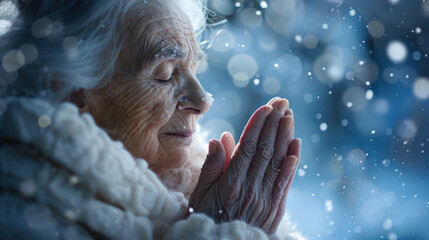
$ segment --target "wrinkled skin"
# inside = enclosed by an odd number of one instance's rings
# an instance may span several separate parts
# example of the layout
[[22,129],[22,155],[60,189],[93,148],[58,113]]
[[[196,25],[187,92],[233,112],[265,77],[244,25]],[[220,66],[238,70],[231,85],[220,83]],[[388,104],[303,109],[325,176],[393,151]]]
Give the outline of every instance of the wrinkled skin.
[[98,125],[108,130],[109,134],[115,139],[121,140],[134,157],[145,159],[153,171],[160,173],[168,169],[181,167],[189,158],[192,135],[195,131],[198,118],[208,110],[210,106],[208,102],[204,101],[205,93],[196,77],[196,70],[201,54],[191,24],[179,7],[163,1],[152,1],[145,3],[141,2],[130,15],[124,36],[125,40],[125,45],[116,63],[116,72],[108,85],[100,89],[87,91],[83,93],[88,111],[93,115]]
[[[145,159],[152,170],[159,174],[166,170],[181,167],[189,158],[190,145],[197,121],[210,107],[204,99],[205,93],[196,77],[196,68],[200,59],[200,53],[191,24],[180,9],[172,3],[161,1],[152,1],[146,5],[142,1],[130,16],[124,33],[125,45],[116,62],[114,74],[108,85],[100,89],[83,91],[82,95],[84,103],[81,111],[91,113],[99,126],[105,128],[112,138],[121,140],[134,157]],[[236,147],[231,134],[224,134],[220,141],[214,140],[210,141],[210,150],[203,168],[196,188],[191,197],[189,205],[196,212],[202,212],[212,217],[218,222],[240,219],[260,228],[269,233],[275,232],[285,210],[285,200],[299,159],[300,141],[293,138],[293,121],[292,114],[285,99],[273,99],[269,104],[258,109],[249,121]]]
[[293,113],[288,109],[288,100],[275,98],[269,102],[269,105],[259,108],[250,119],[245,128],[238,144],[235,146],[232,136],[228,133],[223,135],[220,142],[216,140],[210,141],[209,153],[205,162],[197,185],[190,199],[189,206],[195,212],[202,212],[213,217],[217,222],[230,221],[236,219],[240,219],[260,228],[269,234],[275,233],[285,211],[285,201],[294,176],[300,155],[301,140],[293,138]]

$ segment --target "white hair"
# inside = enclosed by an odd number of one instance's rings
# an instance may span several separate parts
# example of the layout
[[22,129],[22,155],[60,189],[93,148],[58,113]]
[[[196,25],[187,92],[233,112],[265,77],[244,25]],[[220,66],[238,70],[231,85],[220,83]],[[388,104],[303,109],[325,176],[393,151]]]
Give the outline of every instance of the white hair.
[[[122,48],[123,32],[127,15],[135,5],[136,0],[57,0],[53,1],[43,0],[35,0],[29,1],[19,0],[14,3],[18,12],[14,14],[10,14],[12,25],[6,33],[0,37],[0,56],[3,68],[0,68],[0,86],[2,81],[8,83],[6,95],[50,98],[54,100],[62,100],[74,90],[79,89],[92,89],[105,86],[113,74],[115,62]],[[189,18],[198,37],[204,31],[206,19],[205,8],[206,0],[172,0],[176,2]],[[2,11],[9,11],[4,9],[0,9],[0,17]]]

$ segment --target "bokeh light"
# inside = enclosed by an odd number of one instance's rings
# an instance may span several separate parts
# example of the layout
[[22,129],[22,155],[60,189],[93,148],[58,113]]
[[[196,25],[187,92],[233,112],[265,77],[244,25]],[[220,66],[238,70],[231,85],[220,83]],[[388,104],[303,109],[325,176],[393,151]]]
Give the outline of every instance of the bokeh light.
[[387,47],[387,54],[390,60],[396,63],[398,63],[403,62],[406,58],[408,54],[408,51],[406,46],[400,41],[395,40],[395,41],[390,42]]
[[418,99],[425,100],[429,98],[429,79],[427,78],[419,78],[415,80],[413,86],[413,90],[414,94]]
[[[235,84],[237,81],[238,85],[237,86],[241,87],[246,86],[250,78],[251,78],[257,73],[258,69],[258,65],[256,61],[252,56],[245,54],[238,54],[240,55],[236,55],[229,60],[227,68],[230,75],[231,76],[235,79],[234,82]],[[243,83],[246,82],[245,84]]]
[[263,82],[263,89],[266,93],[270,95],[274,95],[278,93],[281,89],[281,84],[279,80],[277,78],[273,77],[267,77]]

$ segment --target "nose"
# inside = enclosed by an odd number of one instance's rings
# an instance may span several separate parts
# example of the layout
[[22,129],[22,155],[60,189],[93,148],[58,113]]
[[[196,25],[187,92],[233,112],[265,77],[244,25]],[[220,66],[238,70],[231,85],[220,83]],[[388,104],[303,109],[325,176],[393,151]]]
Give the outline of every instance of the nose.
[[205,92],[200,83],[196,77],[191,76],[187,79],[183,89],[182,95],[179,100],[178,105],[178,109],[183,112],[191,114],[201,115],[207,112],[209,109],[213,100],[212,101],[211,95]]

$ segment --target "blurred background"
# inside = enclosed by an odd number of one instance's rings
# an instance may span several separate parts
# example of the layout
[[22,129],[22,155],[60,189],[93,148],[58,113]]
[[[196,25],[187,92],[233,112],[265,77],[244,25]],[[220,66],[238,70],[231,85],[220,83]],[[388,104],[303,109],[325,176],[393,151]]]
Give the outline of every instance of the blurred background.
[[298,228],[310,239],[429,239],[429,4],[428,0],[210,0],[208,0],[211,23],[202,40],[209,59],[199,67],[199,78],[206,90],[213,94],[215,101],[210,112],[202,119],[203,134],[209,138],[219,138],[223,131],[231,131],[237,140],[253,111],[276,95],[289,99],[295,115],[295,135],[303,140],[301,163],[288,198],[287,208],[293,220],[298,223]]
[[[302,157],[292,188],[289,193],[287,207],[292,219],[308,239],[429,239],[429,11],[429,0],[208,0],[210,23],[201,40],[209,58],[198,68],[200,82],[208,92],[212,93],[215,100],[210,111],[201,120],[201,132],[208,138],[219,138],[223,131],[229,131],[233,133],[237,141],[248,119],[255,110],[275,96],[288,98],[295,115],[295,136],[303,139]],[[0,18],[0,35],[5,33],[10,26],[6,15]],[[0,96],[7,89],[0,84]],[[0,103],[0,113],[6,108]],[[0,0],[1,5],[9,2]]]

